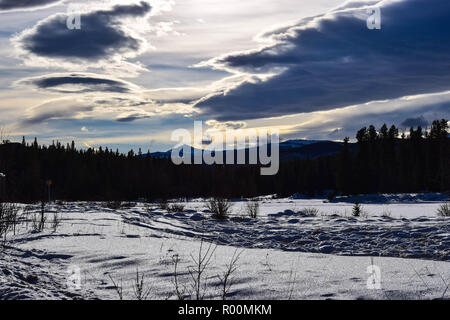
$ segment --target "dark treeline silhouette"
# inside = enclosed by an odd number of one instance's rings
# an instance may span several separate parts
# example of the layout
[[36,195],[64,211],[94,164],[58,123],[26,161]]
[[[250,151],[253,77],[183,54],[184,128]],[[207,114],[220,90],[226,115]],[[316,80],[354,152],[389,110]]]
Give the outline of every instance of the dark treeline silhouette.
[[279,173],[275,176],[261,176],[259,166],[205,165],[173,165],[170,159],[157,159],[131,151],[126,155],[107,149],[76,150],[74,142],[65,146],[57,142],[49,146],[39,146],[36,138],[31,145],[23,139],[22,143],[5,143],[0,146],[0,170],[6,177],[0,177],[0,196],[2,200],[26,202],[40,201],[47,198],[46,180],[52,180],[52,198],[64,200],[132,200],[141,198],[149,200],[214,196],[235,198],[271,194],[283,196],[299,193],[311,195],[334,189],[337,193],[348,194],[421,192],[444,192],[450,190],[450,146],[447,120],[434,121],[430,129],[411,128],[409,135],[399,135],[398,128],[384,126],[378,130],[373,126],[358,131],[356,148],[346,138],[340,153],[315,159],[294,160],[281,163]]

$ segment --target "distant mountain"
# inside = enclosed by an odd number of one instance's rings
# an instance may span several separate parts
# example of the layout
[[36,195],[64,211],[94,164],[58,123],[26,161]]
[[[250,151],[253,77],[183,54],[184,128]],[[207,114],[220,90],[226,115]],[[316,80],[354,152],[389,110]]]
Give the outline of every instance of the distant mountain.
[[[280,143],[280,157],[281,161],[289,161],[297,159],[305,159],[309,158],[314,159],[322,156],[326,156],[335,154],[339,153],[342,149],[343,143],[339,142],[328,141],[308,140],[288,140]],[[170,158],[171,156],[172,150],[164,152],[159,152],[151,153],[151,158]],[[193,154],[196,150],[200,151],[200,149],[196,149],[191,146],[191,154]],[[249,149],[247,149],[246,153],[248,156]],[[182,155],[182,152],[179,153]]]
[[280,143],[280,149],[296,148],[301,147],[308,145],[314,144],[319,142],[323,142],[324,141],[314,140],[307,140],[300,139],[296,140],[291,140],[285,141]]
[[[172,150],[174,149],[171,149],[165,152],[155,152],[150,154],[152,158],[160,158],[158,159],[166,158],[170,158],[172,153]],[[200,151],[200,149],[196,149],[196,148],[191,147],[191,154],[193,155],[196,150]],[[180,155],[183,155],[182,149],[184,148],[182,147],[180,147]],[[148,155],[146,154],[141,155],[145,157]],[[188,148],[189,148],[189,146],[187,146]]]
[[343,147],[343,143],[339,142],[327,141],[317,141],[297,147],[287,148],[283,148],[281,143],[280,146],[280,159],[283,161],[287,161],[299,159],[306,159],[308,158],[313,159],[318,158],[323,156],[327,156],[337,154],[341,151]]

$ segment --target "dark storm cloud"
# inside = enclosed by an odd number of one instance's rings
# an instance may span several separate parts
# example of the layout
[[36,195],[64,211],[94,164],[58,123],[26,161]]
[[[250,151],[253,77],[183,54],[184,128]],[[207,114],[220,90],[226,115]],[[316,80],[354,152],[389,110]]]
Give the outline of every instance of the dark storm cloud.
[[427,127],[429,123],[423,116],[419,116],[421,117],[413,118],[409,118],[405,120],[401,123],[401,126],[404,128],[417,127],[421,126],[423,128]]
[[[450,13],[450,0],[405,0],[403,1],[384,1],[381,10],[381,30],[369,30],[365,22],[369,15],[366,8],[367,2],[356,1],[345,4],[346,11],[338,11],[313,19],[309,18],[290,28],[281,28],[264,36],[277,40],[276,44],[257,50],[227,55],[213,60],[206,64],[215,68],[257,74],[277,72],[277,75],[266,80],[246,82],[228,91],[202,99],[196,106],[203,110],[206,115],[222,121],[230,120],[262,118],[291,114],[327,110],[379,100],[393,99],[404,96],[445,91],[450,89],[450,24],[448,20]],[[363,4],[365,9],[352,9]]]
[[33,8],[45,7],[47,6],[61,2],[63,1],[61,0],[0,0],[0,12],[3,11],[12,11]]
[[146,2],[140,2],[140,4],[128,5],[118,5],[108,10],[95,11],[81,15],[81,30],[72,30],[67,27],[67,15],[63,14],[55,15],[41,22],[34,29],[25,31],[18,39],[19,47],[26,52],[42,57],[50,58],[69,59],[78,59],[96,61],[104,59],[118,54],[121,55],[139,52],[143,45],[143,40],[129,34],[123,27],[120,21],[121,18],[134,17],[145,17],[151,10],[150,5]]
[[99,92],[130,93],[133,89],[133,85],[122,80],[110,79],[89,74],[52,74],[49,75],[21,80],[18,84],[31,85],[39,89],[40,89],[63,93],[76,93]]

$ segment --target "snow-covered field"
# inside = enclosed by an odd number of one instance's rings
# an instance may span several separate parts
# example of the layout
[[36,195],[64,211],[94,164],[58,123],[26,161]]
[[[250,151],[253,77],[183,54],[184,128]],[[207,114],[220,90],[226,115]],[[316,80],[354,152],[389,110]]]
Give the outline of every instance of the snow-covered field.
[[[107,209],[100,203],[69,203],[47,206],[48,222],[56,212],[62,220],[55,232],[50,226],[42,233],[30,232],[30,225],[19,225],[15,235],[9,234],[7,247],[0,256],[0,298],[17,299],[118,299],[117,287],[123,288],[123,299],[135,299],[136,276],[144,277],[144,288],[149,294],[148,299],[176,299],[174,262],[178,257],[177,273],[178,289],[188,295],[191,291],[193,265],[201,246],[203,254],[210,248],[211,259],[202,278],[201,290],[207,299],[221,299],[221,277],[233,256],[239,254],[235,273],[231,275],[232,285],[227,295],[227,299],[421,299],[450,298],[450,290],[446,290],[450,280],[450,219],[436,216],[437,208],[447,199],[445,195],[407,195],[401,196],[368,197],[356,199],[340,199],[332,203],[319,199],[314,200],[295,197],[283,199],[260,198],[260,217],[256,219],[245,218],[245,201],[234,201],[232,218],[225,221],[218,221],[211,218],[202,199],[186,201],[183,213],[169,213],[154,206],[141,203],[117,210]],[[352,218],[353,201],[357,200],[363,203],[364,217]],[[370,274],[379,270],[381,278],[380,289],[368,286],[368,280],[379,279]],[[315,208],[320,212],[315,216],[306,215],[304,208]],[[39,211],[37,204],[32,210]]]

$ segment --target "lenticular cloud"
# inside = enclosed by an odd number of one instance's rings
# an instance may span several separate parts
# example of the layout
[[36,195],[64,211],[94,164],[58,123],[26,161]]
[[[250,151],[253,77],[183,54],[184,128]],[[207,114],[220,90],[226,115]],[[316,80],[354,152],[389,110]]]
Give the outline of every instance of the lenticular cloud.
[[0,0],[0,12],[3,11],[13,11],[34,9],[39,8],[46,7],[57,4],[62,2],[64,0]]
[[66,27],[68,16],[64,14],[56,14],[38,23],[34,28],[26,30],[13,40],[24,59],[40,59],[40,61],[58,61],[62,64],[71,62],[87,64],[92,64],[110,59],[121,60],[136,56],[146,49],[147,42],[137,34],[124,27],[123,20],[129,18],[145,18],[151,12],[151,5],[143,1],[138,4],[126,5],[117,5],[108,10],[99,10],[81,14],[81,30],[72,30]]
[[[199,65],[255,76],[271,74],[271,76],[245,82],[218,94],[207,96],[195,105],[208,115],[222,121],[271,117],[292,114],[328,110],[375,101],[391,99],[412,95],[440,92],[450,90],[450,25],[447,20],[450,13],[450,2],[446,0],[392,0],[388,1],[350,1],[340,8],[324,15],[306,19],[294,25],[263,34],[273,43],[260,49],[224,55]],[[369,16],[368,9],[377,4],[381,9],[381,30],[369,30],[366,23]]]

